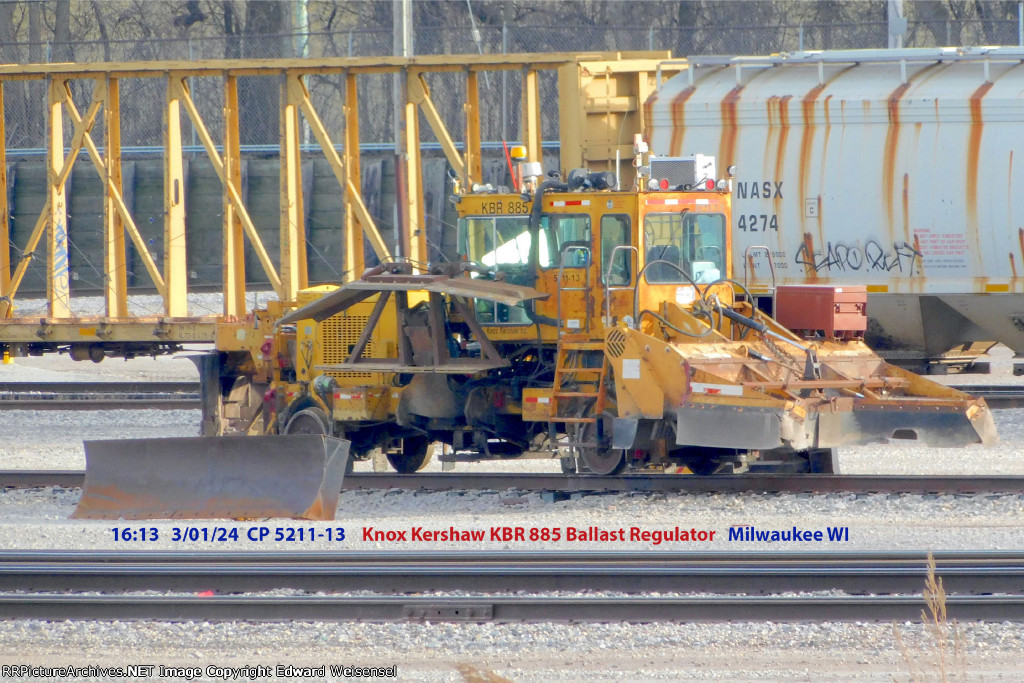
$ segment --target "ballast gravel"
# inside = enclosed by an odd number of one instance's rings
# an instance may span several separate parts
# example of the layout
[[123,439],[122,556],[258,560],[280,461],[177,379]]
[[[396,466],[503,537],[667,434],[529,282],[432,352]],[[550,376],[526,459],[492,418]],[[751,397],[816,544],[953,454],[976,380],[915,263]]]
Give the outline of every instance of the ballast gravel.
[[[451,681],[549,680],[878,681],[950,680],[1023,681],[1024,623],[964,623],[940,637],[920,623],[546,624],[195,623],[186,622],[0,621],[0,665],[66,666],[144,664],[200,668],[199,680],[224,680],[206,675],[206,667],[367,665],[397,665],[399,680]],[[77,489],[54,488],[0,492],[0,549],[221,550],[474,550],[497,549],[539,550],[730,551],[952,550],[1024,548],[1024,498],[1012,495],[950,496],[889,495],[637,494],[598,495],[554,502],[530,492],[343,492],[334,524],[286,520],[105,522],[67,519],[81,494]],[[83,469],[82,439],[178,436],[198,431],[199,411],[7,412],[0,448],[0,469]],[[912,474],[1024,474],[1024,410],[995,411],[1001,442],[992,448],[932,449],[917,446],[887,445],[841,450],[841,467],[845,473]],[[414,526],[432,529],[488,530],[493,528],[608,530],[716,530],[714,542],[491,541],[459,543],[364,540],[363,529],[406,532]],[[0,381],[196,379],[194,367],[184,357],[82,364],[63,358],[21,358],[0,368]],[[733,524],[769,530],[848,527],[849,542],[722,542]],[[254,526],[317,529],[345,527],[346,542],[249,542],[244,533]],[[239,542],[173,541],[173,528],[239,529]],[[455,471],[558,471],[557,461],[458,464]],[[112,526],[156,527],[160,538],[153,543],[114,541]],[[325,676],[271,675],[270,680],[346,680]],[[1007,377],[985,376],[988,383],[1009,381]],[[134,680],[99,676],[82,680]],[[29,679],[1,675],[0,681]],[[186,680],[155,676],[143,680]]]
[[[328,665],[397,666],[399,680],[446,681],[625,681],[648,680],[731,681],[938,681],[941,665],[953,680],[1019,681],[1019,653],[1024,647],[1024,631],[1019,624],[959,624],[959,652],[950,633],[942,644],[919,624],[828,623],[804,624],[749,623],[727,624],[460,624],[297,624],[101,622],[21,622],[2,623],[4,643],[32,643],[15,657],[4,655],[4,661],[42,665],[155,663],[179,667],[235,667],[261,665],[323,666]],[[307,677],[271,676],[271,680],[351,680],[331,675]],[[957,652],[967,653],[965,662],[957,661]],[[219,680],[203,674],[194,680]]]

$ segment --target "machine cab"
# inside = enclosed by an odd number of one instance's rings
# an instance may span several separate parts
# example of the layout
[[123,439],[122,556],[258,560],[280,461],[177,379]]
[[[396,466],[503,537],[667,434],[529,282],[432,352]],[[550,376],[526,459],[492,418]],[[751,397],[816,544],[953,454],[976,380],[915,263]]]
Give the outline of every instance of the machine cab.
[[514,306],[488,301],[478,301],[476,316],[492,340],[536,338],[535,324],[540,324],[543,339],[555,339],[559,333],[586,333],[599,338],[605,327],[645,309],[658,310],[665,300],[687,307],[701,295],[696,291],[730,276],[730,194],[714,184],[699,191],[676,189],[637,191],[568,190],[564,187],[541,187],[529,197],[511,194],[475,193],[459,198],[459,255],[479,267],[477,277],[501,277],[512,283],[530,286],[549,294],[546,299]]

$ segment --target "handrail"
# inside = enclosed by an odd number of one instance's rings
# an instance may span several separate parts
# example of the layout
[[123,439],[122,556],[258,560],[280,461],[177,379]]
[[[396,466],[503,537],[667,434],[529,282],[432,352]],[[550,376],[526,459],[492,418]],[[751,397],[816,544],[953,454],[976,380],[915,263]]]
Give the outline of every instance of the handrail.
[[[633,287],[632,283],[632,275],[629,280],[625,286],[619,286],[613,287],[610,285],[612,270],[615,262],[616,252],[620,250],[628,250],[633,252],[636,258],[636,264],[639,265],[639,252],[636,246],[629,245],[616,245],[613,249],[610,256],[608,268],[604,280],[604,293],[605,315],[604,326],[607,327],[611,325],[610,304],[610,295],[612,291],[632,291]],[[635,269],[630,268],[630,273],[635,272]]]
[[[772,310],[770,313],[774,318],[774,296],[777,288],[775,271],[769,247],[761,245],[751,245],[746,248],[744,252],[743,265],[743,286],[749,293],[747,274],[747,269],[751,251],[764,251],[767,259],[771,275]],[[751,304],[756,307],[756,302],[752,300]]]

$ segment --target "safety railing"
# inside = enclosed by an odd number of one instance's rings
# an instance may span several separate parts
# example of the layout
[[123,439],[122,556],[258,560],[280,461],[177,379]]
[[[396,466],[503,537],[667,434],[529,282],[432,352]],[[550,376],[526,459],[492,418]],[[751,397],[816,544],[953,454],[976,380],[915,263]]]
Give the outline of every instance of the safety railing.
[[[633,291],[632,276],[638,270],[633,266],[639,266],[639,250],[633,245],[616,245],[610,255],[608,268],[604,278],[604,307],[605,311],[604,326],[608,327],[613,323],[610,310],[611,300],[611,293],[617,291]],[[621,286],[615,286],[611,284],[618,251],[632,252],[627,269],[626,278],[626,284]]]
[[[746,248],[744,252],[743,265],[743,286],[749,293],[748,278],[748,266],[751,261],[751,253],[764,251],[771,275],[771,283],[770,292],[772,304],[768,315],[774,316],[774,301],[776,289],[776,275],[769,248],[762,245],[751,245]],[[757,306],[757,297],[752,293],[752,299],[751,304],[756,310]]]

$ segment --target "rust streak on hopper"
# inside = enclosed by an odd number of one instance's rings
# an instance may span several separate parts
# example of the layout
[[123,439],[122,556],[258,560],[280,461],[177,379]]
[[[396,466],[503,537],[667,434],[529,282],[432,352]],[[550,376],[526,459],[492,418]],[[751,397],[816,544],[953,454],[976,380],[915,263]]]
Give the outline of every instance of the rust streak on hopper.
[[743,87],[737,86],[728,93],[721,103],[722,123],[722,133],[719,151],[719,164],[726,167],[735,163],[736,138],[738,134],[737,123],[737,106]]
[[976,249],[981,250],[981,242],[978,227],[978,181],[980,148],[983,130],[982,100],[993,86],[993,82],[985,82],[970,95],[969,102],[971,120],[968,143],[965,194],[967,221],[966,227],[969,237],[973,239]]
[[682,154],[680,150],[685,126],[685,106],[688,99],[692,96],[695,91],[695,86],[690,86],[679,93],[676,97],[672,99],[671,108],[673,127],[670,146],[670,153],[675,155]]

